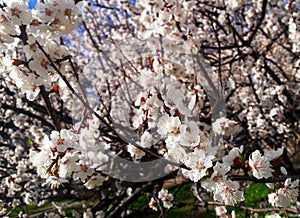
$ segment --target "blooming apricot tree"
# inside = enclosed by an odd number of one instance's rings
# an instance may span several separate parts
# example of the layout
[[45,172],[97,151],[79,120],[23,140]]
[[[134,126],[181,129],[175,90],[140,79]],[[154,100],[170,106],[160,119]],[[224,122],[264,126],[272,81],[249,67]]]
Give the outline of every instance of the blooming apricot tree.
[[[0,0],[0,37],[1,61],[0,86],[1,110],[0,215],[9,217],[17,212],[20,217],[32,216],[61,217],[120,217],[153,210],[164,218],[172,208],[181,208],[192,204],[193,210],[202,211],[221,217],[267,216],[272,217],[300,213],[299,188],[300,159],[299,154],[300,125],[299,120],[300,65],[299,58],[299,1],[239,0],[158,0],[121,0],[85,1],[64,0],[39,0],[33,9],[29,9],[27,0]],[[189,186],[192,203],[181,198],[177,201],[179,190]],[[39,207],[51,203],[51,208],[36,212],[24,209],[24,205],[35,205]],[[133,209],[133,203],[143,196],[147,198],[147,207]],[[64,209],[74,206],[71,215]],[[69,200],[64,204],[58,204],[60,199]],[[256,189],[262,192],[254,195]]]

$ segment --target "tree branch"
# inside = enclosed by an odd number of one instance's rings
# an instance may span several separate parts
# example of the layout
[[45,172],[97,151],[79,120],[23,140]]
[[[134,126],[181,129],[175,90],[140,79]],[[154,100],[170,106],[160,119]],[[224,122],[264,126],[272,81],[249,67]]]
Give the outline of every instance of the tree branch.
[[72,94],[76,96],[89,111],[93,114],[110,130],[114,132],[116,131],[108,124],[104,118],[103,118],[97,113],[91,107],[75,90],[71,85],[66,78],[60,71],[55,64],[51,58],[46,52],[37,40],[36,43],[38,46],[38,47],[46,57],[50,63],[50,66],[57,72],[60,77],[65,83],[69,89],[72,93]]
[[61,127],[60,123],[60,119],[55,109],[53,108],[49,98],[49,93],[46,91],[44,85],[40,86],[40,92],[43,99],[45,103],[47,111],[53,122],[55,129],[55,130],[60,131]]
[[105,217],[108,218],[110,218],[119,217],[119,216],[122,211],[122,210],[126,209],[129,205],[131,203],[135,200],[144,192],[148,190],[154,186],[155,184],[154,182],[150,182],[145,185],[139,188],[137,188],[135,192],[126,199],[118,206],[109,214]]
[[295,214],[300,214],[300,211],[297,210],[292,208],[274,207],[272,208],[257,208],[249,207],[241,205],[237,205],[231,206],[233,205],[227,205],[223,203],[215,201],[207,201],[209,202],[205,202],[197,204],[197,206],[205,207],[208,205],[221,206],[225,206],[232,207],[244,210],[258,213],[273,212],[281,212],[283,211]]

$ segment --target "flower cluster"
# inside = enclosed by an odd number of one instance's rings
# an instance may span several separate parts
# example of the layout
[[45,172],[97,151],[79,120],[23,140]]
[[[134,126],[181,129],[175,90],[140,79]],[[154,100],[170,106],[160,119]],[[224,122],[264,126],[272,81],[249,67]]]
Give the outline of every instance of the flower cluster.
[[163,205],[164,208],[169,209],[172,207],[172,202],[174,198],[172,194],[167,192],[169,191],[165,189],[161,189],[158,193],[158,199],[156,199],[157,198],[152,197],[149,203],[149,207],[154,210],[157,211],[157,204],[159,204],[158,200],[159,199],[160,200],[162,201]]
[[85,123],[79,123],[75,124],[75,128],[72,130],[61,129],[60,132],[54,130],[49,137],[45,136],[39,151],[31,151],[30,157],[32,161],[33,166],[35,166],[39,175],[46,180],[46,182],[53,188],[57,188],[62,183],[67,182],[70,177],[74,179],[83,182],[85,187],[92,189],[103,184],[104,178],[101,174],[96,172],[96,169],[102,164],[108,161],[108,155],[104,153],[110,147],[104,142],[99,140],[99,133],[98,129],[100,124],[98,119],[92,115]]
[[298,193],[299,180],[298,179],[292,182],[291,178],[288,178],[284,183],[284,185],[276,190],[276,192],[268,195],[268,199],[269,203],[276,207],[288,207],[296,203],[299,191]]
[[[210,195],[209,203],[222,206],[215,208],[216,216],[229,217],[226,206],[236,207],[246,199],[247,191],[252,182],[265,181],[272,193],[264,198],[266,204],[297,213],[299,186],[298,166],[299,121],[299,4],[295,0],[273,2],[262,0],[255,1],[229,0],[220,1],[190,0],[126,1],[120,0],[110,1],[38,0],[33,9],[28,9],[27,0],[0,0],[0,124],[0,178],[0,215],[8,215],[6,208],[12,208],[25,204],[43,205],[47,199],[79,194],[88,200],[92,194],[98,203],[90,208],[82,206],[83,217],[104,216],[124,216],[130,214],[130,210],[123,211],[136,197],[136,193],[155,192],[166,178],[180,177],[194,184],[194,194],[202,205],[207,205],[204,193]],[[171,209],[176,199],[165,189],[161,189],[156,197],[151,198],[149,206],[155,210]],[[126,174],[128,169],[148,182],[131,185],[129,190],[127,181],[118,181],[118,175]],[[138,166],[150,160],[152,164],[158,160],[164,162],[154,170],[129,169],[130,161]],[[60,216],[67,216],[60,205],[53,203]],[[167,176],[158,179],[151,176],[163,172]],[[74,211],[73,216],[81,216],[78,211]],[[93,193],[83,189],[97,189]],[[48,217],[57,216],[49,212]],[[279,213],[268,216],[279,217]],[[117,163],[122,158],[125,163]]]
[[[64,34],[70,33],[78,24],[79,19],[77,7],[72,0],[64,1],[45,1],[44,3],[38,2],[35,9],[28,11],[26,2],[21,0],[15,0],[11,1],[3,1],[4,8],[1,12],[0,34],[1,42],[1,51],[11,49],[21,43],[23,43],[25,56],[25,60],[13,55],[9,56],[5,56],[3,61],[5,69],[2,73],[7,74],[11,78],[14,83],[26,96],[30,100],[36,99],[40,91],[39,86],[43,85],[49,89],[56,85],[60,85],[61,90],[66,86],[59,77],[52,65],[49,58],[56,64],[61,73],[65,74],[70,67],[66,61],[69,54],[68,50],[65,46],[57,44],[54,37],[58,37]],[[44,51],[47,53],[48,57],[40,50],[37,43],[43,46]],[[68,93],[67,89],[64,95]],[[24,28],[26,26],[29,28]]]
[[230,215],[227,214],[227,210],[225,206],[217,206],[216,208],[215,206],[216,216],[223,218],[227,218],[231,217],[232,218],[236,217],[235,214],[235,210],[232,211]]

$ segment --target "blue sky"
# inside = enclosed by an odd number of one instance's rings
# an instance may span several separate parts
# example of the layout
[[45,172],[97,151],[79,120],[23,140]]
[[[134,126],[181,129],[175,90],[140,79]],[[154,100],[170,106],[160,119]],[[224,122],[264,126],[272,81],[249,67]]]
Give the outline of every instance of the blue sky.
[[30,9],[34,8],[37,2],[37,0],[29,0],[28,7]]

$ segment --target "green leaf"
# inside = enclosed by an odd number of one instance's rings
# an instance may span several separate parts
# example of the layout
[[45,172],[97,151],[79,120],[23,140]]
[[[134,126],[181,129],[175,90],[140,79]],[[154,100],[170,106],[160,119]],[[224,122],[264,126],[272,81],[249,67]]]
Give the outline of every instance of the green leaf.
[[34,141],[30,138],[28,138],[28,143],[31,147],[34,143]]
[[260,202],[262,202],[265,200],[267,204],[267,198],[269,193],[271,193],[270,189],[265,185],[267,184],[259,183],[254,183],[250,185],[244,196],[245,197],[245,201],[244,202],[246,206],[250,206],[252,207],[259,208]]
[[138,199],[131,204],[129,205],[128,209],[133,210],[137,210],[143,207],[148,205],[150,201],[150,198],[149,197],[145,195],[142,195],[138,197]]

